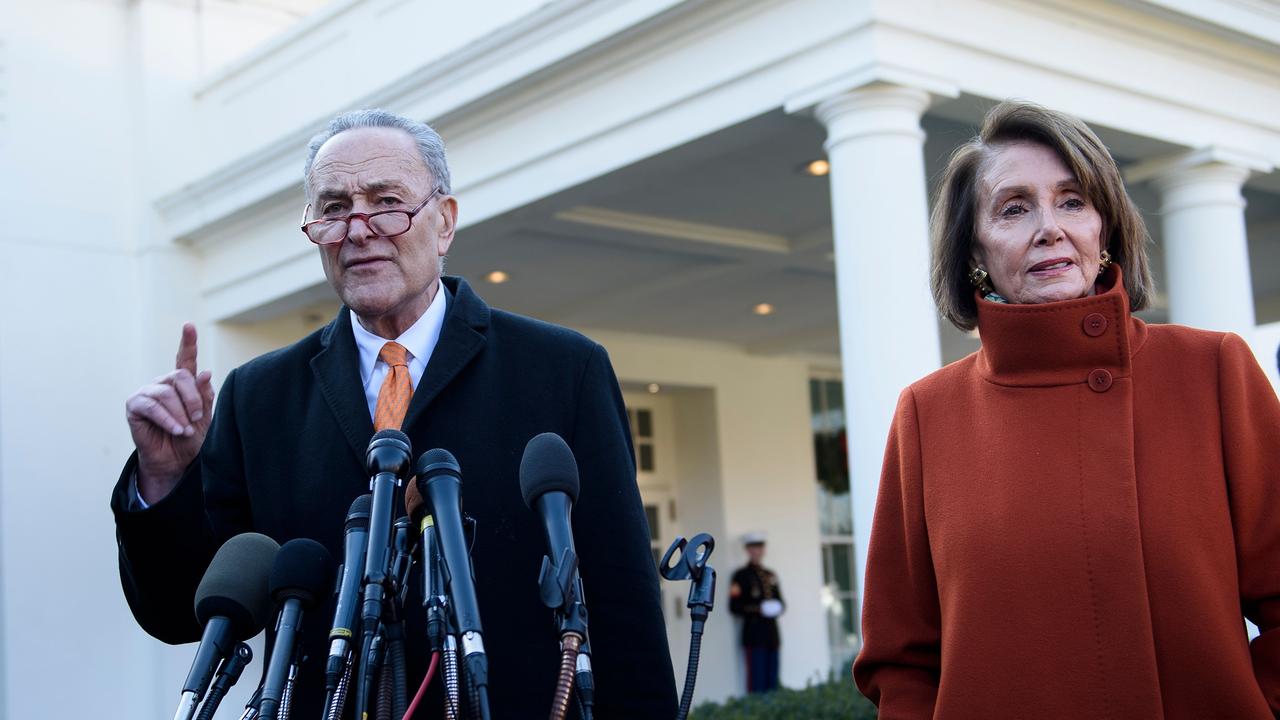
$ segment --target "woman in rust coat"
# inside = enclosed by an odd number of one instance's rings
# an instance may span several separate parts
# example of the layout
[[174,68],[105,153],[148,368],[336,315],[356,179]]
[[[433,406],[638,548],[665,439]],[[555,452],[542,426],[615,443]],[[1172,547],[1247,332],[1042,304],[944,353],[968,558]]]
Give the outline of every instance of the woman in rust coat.
[[[934,293],[942,313],[961,329],[979,328],[982,350],[911,385],[902,393],[889,438],[869,549],[864,600],[862,649],[854,667],[855,680],[886,720],[1023,718],[1268,720],[1280,711],[1280,402],[1244,341],[1232,334],[1145,323],[1131,315],[1152,297],[1143,222],[1125,192],[1115,162],[1093,132],[1075,118],[1024,103],[1004,103],[990,112],[979,135],[952,156],[934,212]],[[1243,618],[1256,622],[1262,634],[1250,643]]]

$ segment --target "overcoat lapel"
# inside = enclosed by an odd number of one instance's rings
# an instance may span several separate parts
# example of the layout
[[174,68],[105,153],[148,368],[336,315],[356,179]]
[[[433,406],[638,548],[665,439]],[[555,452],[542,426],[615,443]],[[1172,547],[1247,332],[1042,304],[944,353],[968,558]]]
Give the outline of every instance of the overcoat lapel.
[[351,325],[351,312],[344,306],[322,336],[322,349],[310,362],[319,388],[358,461],[362,467],[369,440],[374,432],[360,376],[360,362]]
[[421,419],[430,403],[482,349],[486,340],[485,332],[489,323],[489,308],[470,288],[466,281],[458,277],[446,277],[441,279],[451,295],[449,309],[436,345],[424,374],[415,390],[402,427],[407,432]]

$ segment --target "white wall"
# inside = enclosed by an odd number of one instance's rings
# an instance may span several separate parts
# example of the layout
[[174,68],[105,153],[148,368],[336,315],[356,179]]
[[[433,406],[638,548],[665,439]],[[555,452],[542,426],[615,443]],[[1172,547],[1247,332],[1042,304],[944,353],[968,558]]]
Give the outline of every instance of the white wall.
[[90,2],[15,3],[2,8],[4,107],[0,191],[11,203],[0,234],[0,489],[0,568],[3,585],[0,715],[7,717],[78,717],[133,718],[157,715],[154,698],[138,691],[153,662],[155,642],[136,631],[118,586],[113,524],[107,508],[108,492],[129,449],[123,416],[123,398],[144,379],[137,375],[138,305],[133,229],[139,202],[134,164],[131,101],[136,95],[129,71],[127,17],[116,5]]
[[190,141],[178,130],[196,68],[191,10],[171,3],[133,3],[86,0],[3,0],[0,6],[0,188],[12,209],[0,227],[0,450],[0,717],[132,719],[170,714],[192,653],[191,647],[169,648],[146,636],[133,621],[120,589],[108,494],[131,448],[122,405],[128,393],[171,367],[180,322],[193,316],[194,254],[153,240],[163,236],[147,199],[157,182],[156,167],[172,172],[163,153],[147,153],[148,146]]

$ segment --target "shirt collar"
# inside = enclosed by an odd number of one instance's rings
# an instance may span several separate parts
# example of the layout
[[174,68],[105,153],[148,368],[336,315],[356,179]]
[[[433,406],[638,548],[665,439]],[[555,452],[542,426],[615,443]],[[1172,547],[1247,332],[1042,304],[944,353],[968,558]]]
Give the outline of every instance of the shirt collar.
[[[449,292],[441,281],[435,297],[427,309],[412,326],[407,329],[394,340],[408,350],[412,363],[414,358],[426,365],[438,341],[446,313]],[[367,386],[370,380],[380,352],[387,340],[370,332],[361,325],[355,311],[349,311],[353,333],[360,357],[360,367],[362,383]]]

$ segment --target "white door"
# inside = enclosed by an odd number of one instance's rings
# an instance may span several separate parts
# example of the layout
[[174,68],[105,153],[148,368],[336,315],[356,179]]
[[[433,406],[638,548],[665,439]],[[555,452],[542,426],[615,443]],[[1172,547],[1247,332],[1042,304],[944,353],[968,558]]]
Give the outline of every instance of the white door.
[[[624,393],[636,455],[637,481],[648,521],[653,560],[656,566],[670,545],[681,533],[677,500],[678,472],[675,461],[676,454],[673,415],[673,398],[660,394],[638,393]],[[678,687],[682,687],[689,648],[689,620],[686,605],[689,587],[689,581],[672,582],[662,579],[660,583],[663,613]]]

